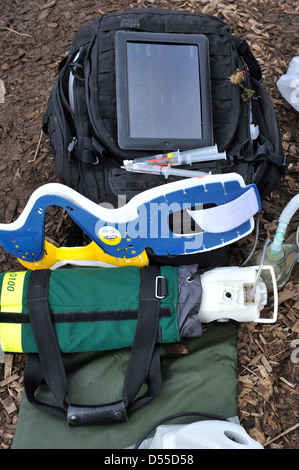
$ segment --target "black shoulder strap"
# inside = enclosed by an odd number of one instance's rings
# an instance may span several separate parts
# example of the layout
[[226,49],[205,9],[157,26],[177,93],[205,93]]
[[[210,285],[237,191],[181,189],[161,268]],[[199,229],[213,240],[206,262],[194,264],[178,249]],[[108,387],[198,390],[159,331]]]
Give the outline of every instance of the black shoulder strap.
[[88,111],[86,103],[86,82],[84,72],[84,64],[85,58],[89,53],[89,48],[92,46],[88,44],[84,47],[81,47],[73,62],[69,66],[70,72],[74,78],[72,87],[74,106],[74,112],[73,116],[76,135],[73,139],[68,148],[68,157],[71,162],[74,158],[80,162],[95,164],[99,163],[99,158],[93,145],[94,139],[91,131]]
[[[57,338],[51,318],[51,314],[48,302],[48,290],[50,271],[46,270],[33,271],[30,275],[28,290],[28,311],[31,325],[39,354],[31,354],[26,365],[24,377],[24,386],[28,402],[38,408],[60,417],[66,417],[69,425],[77,426],[120,422],[128,420],[128,415],[142,406],[155,397],[159,392],[162,384],[159,346],[157,342],[161,295],[157,293],[157,286],[164,288],[164,284],[160,282],[159,269],[156,265],[141,267],[140,299],[137,326],[123,388],[123,396],[121,400],[113,403],[96,406],[75,405],[65,402],[68,391],[65,371]],[[58,407],[39,401],[35,396],[35,392],[43,380],[45,381],[57,401]],[[148,390],[142,395],[135,398],[145,382]]]

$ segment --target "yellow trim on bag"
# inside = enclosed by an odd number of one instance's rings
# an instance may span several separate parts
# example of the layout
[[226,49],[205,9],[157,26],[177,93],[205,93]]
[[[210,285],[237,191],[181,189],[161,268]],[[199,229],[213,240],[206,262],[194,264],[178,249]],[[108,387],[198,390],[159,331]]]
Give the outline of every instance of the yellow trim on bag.
[[[1,292],[0,305],[0,311],[10,313],[8,312],[21,313],[22,311],[23,288],[26,271],[22,272],[9,272],[4,275]],[[6,323],[0,323],[0,341],[1,349],[5,352],[22,352],[22,324]]]

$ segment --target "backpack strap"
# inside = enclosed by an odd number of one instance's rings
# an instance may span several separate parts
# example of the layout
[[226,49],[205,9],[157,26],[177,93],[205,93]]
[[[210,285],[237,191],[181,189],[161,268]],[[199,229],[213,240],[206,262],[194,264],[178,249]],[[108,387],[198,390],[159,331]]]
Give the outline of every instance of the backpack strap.
[[[160,299],[167,294],[166,278],[159,276],[159,266],[152,265],[141,268],[140,299],[139,303],[137,327],[123,386],[122,399],[117,402],[97,406],[69,404],[66,400],[68,389],[65,370],[54,327],[48,302],[48,294],[50,270],[31,271],[30,275],[27,298],[28,302],[28,310],[30,321],[39,354],[31,354],[26,365],[24,377],[24,386],[28,401],[37,408],[51,413],[56,416],[67,418],[68,425],[77,426],[112,423],[127,421],[130,414],[154,398],[160,392],[162,381],[159,348],[157,341],[159,327]],[[57,401],[58,406],[52,405],[39,401],[35,396],[35,392],[43,380],[45,381]],[[136,397],[145,382],[147,386],[147,390],[143,395]]]
[[97,151],[94,146],[95,139],[92,134],[90,128],[89,116],[86,101],[86,86],[84,72],[84,63],[85,57],[88,52],[90,45],[86,45],[85,47],[80,48],[77,56],[75,57],[73,62],[69,64],[69,73],[72,74],[73,79],[71,87],[71,93],[73,96],[74,111],[73,116],[76,133],[68,147],[68,157],[69,161],[76,160],[83,163],[97,164],[100,160]]
[[248,67],[250,73],[256,80],[261,81],[262,81],[262,74],[260,66],[254,55],[251,50],[246,40],[242,39],[237,36],[231,35],[232,40],[239,54],[244,60]]

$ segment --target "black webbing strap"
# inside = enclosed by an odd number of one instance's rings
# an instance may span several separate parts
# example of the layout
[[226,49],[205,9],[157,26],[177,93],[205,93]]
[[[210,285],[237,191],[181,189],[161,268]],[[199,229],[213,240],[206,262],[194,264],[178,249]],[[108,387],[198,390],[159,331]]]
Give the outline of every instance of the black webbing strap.
[[[51,270],[38,270],[31,272],[29,281],[27,297],[29,317],[39,355],[34,354],[30,355],[25,369],[24,380],[24,386],[28,400],[33,405],[41,409],[52,412],[54,415],[64,416],[67,409],[65,398],[67,394],[67,385],[66,378],[56,334],[52,321],[48,301],[48,289]],[[35,391],[44,379],[58,402],[59,408],[43,403],[37,400],[34,395]]]
[[231,35],[231,37],[238,51],[238,52],[243,58],[247,65],[251,75],[257,80],[260,81],[262,80],[262,74],[260,66],[254,55],[251,50],[248,44],[245,40],[240,38],[237,36]]
[[[50,271],[46,270],[33,271],[30,275],[27,297],[28,301],[28,310],[30,321],[39,354],[31,354],[27,362],[24,377],[24,386],[28,401],[34,406],[57,416],[66,417],[69,425],[79,426],[120,422],[128,420],[128,415],[142,406],[155,397],[160,390],[162,382],[161,373],[159,347],[156,343],[160,310],[160,299],[166,292],[165,279],[159,276],[159,268],[155,266],[144,266],[141,270],[140,298],[136,331],[127,368],[123,389],[123,399],[117,402],[96,406],[75,405],[65,402],[68,391],[65,371],[55,329],[52,322],[48,301],[48,290]],[[44,379],[57,401],[58,407],[39,401],[35,396],[35,392]],[[147,385],[147,391],[138,397],[138,393],[145,382]]]
[[[138,316],[137,326],[133,344],[123,388],[123,394],[125,405],[130,413],[139,408],[156,396],[160,390],[162,383],[160,364],[160,360],[159,347],[156,343],[158,330],[160,307],[159,293],[157,291],[157,280],[160,279],[158,266],[154,265],[150,265],[141,269],[141,279],[139,299]],[[140,398],[135,398],[140,389],[140,384],[148,383],[148,389]]]
[[267,146],[265,145],[260,145],[257,149],[254,154],[246,155],[246,156],[242,158],[246,161],[251,162],[266,161],[270,163],[279,167],[284,167],[288,164],[286,155],[282,155],[275,152],[271,152]]

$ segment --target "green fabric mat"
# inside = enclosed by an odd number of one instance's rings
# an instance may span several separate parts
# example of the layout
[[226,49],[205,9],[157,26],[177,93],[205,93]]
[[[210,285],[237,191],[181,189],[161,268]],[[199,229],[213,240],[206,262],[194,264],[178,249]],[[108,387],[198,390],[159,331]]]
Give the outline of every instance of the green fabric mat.
[[[161,354],[163,381],[163,387],[158,396],[148,404],[130,416],[128,422],[118,424],[83,427],[69,427],[64,420],[36,409],[29,404],[24,392],[20,408],[12,449],[122,449],[133,445],[148,428],[162,418],[175,413],[197,411],[230,417],[238,415],[237,402],[237,378],[236,374],[237,354],[237,323],[230,322],[211,324],[201,337],[182,341],[189,346],[190,354],[183,356],[170,355],[162,345]],[[115,351],[96,353],[88,353],[63,356],[68,377],[69,391],[69,401],[86,405],[109,403],[121,399],[121,394],[127,362],[130,352],[129,348]],[[52,400],[51,396],[46,388],[41,386],[38,391],[38,398]],[[172,420],[171,423],[189,423],[198,420],[198,417]]]

